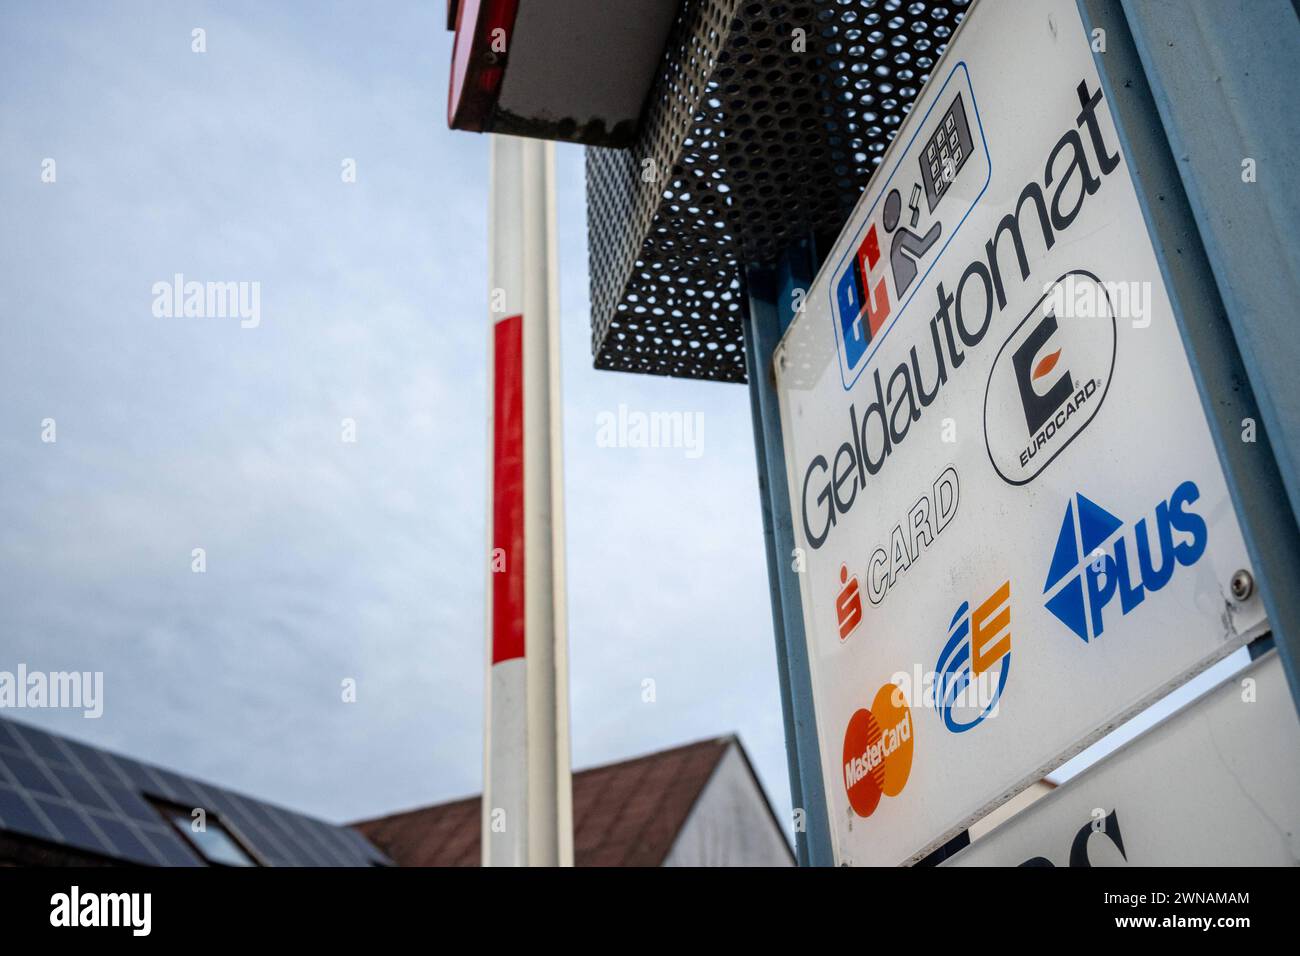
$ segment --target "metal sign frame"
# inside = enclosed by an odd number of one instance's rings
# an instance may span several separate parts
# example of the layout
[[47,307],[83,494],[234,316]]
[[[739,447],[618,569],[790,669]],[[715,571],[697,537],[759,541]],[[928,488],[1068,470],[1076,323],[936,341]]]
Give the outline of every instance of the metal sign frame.
[[[1094,56],[1232,498],[1258,579],[1245,586],[1259,587],[1294,700],[1300,708],[1300,475],[1300,391],[1293,386],[1300,345],[1284,326],[1291,312],[1281,304],[1300,302],[1300,281],[1294,256],[1300,247],[1300,215],[1294,214],[1300,187],[1292,135],[1274,119],[1289,108],[1288,80],[1300,58],[1300,35],[1295,8],[1286,0],[1257,0],[1246,13],[1224,6],[1111,0],[1076,0],[1085,28],[1094,39]],[[818,264],[808,241],[795,244],[774,267],[751,266],[746,275],[748,304],[745,331],[752,406],[799,861],[801,865],[831,865],[833,860],[798,579],[792,565],[794,533],[784,468],[784,448],[772,370],[773,352],[793,317],[792,291],[809,287]],[[1246,157],[1268,169],[1242,197],[1231,189]],[[1190,79],[1185,66],[1190,56],[1212,66]],[[1255,216],[1263,228],[1241,234],[1241,215]],[[1253,441],[1242,440],[1246,420],[1257,423]],[[1248,140],[1255,155],[1233,158]]]
[[967,866],[1090,867],[1099,866],[1198,865],[1210,860],[1218,866],[1286,866],[1300,858],[1300,729],[1277,652],[1270,652],[1230,675],[1056,789],[1022,809],[944,865]]
[[[1152,3],[1110,0],[1077,0],[1086,29],[1106,31],[1106,53],[1094,53],[1123,148],[1132,161],[1135,188],[1149,228],[1242,529],[1292,695],[1300,709],[1300,495],[1300,391],[1293,382],[1300,344],[1286,325],[1300,293],[1296,256],[1300,246],[1300,169],[1293,154],[1296,139],[1271,121],[1279,109],[1289,110],[1300,53],[1300,18],[1288,0],[1258,0],[1241,12],[1226,4]],[[1242,162],[1250,157],[1267,170],[1264,179],[1246,184]],[[1243,441],[1244,422],[1256,422],[1255,442]],[[1205,64],[1205,70],[1187,71],[1189,59]]]

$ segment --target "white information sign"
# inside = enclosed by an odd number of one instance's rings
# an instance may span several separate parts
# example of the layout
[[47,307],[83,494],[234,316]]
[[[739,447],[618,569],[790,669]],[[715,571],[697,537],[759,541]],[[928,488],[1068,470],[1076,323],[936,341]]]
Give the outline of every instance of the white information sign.
[[790,489],[821,758],[837,862],[897,865],[917,859],[1148,703],[1260,632],[1265,621],[1258,597],[1234,601],[1229,581],[1250,564],[1125,157],[1075,0],[979,0],[955,34],[814,283],[774,358]]
[[1292,866],[1300,864],[1300,724],[1279,657],[1273,652],[1149,730],[951,858],[944,866]]

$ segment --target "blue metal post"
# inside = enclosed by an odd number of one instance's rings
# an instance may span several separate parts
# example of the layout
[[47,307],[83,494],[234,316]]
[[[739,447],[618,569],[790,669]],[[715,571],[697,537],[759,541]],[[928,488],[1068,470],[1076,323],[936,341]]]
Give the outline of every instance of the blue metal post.
[[772,365],[773,352],[795,315],[796,289],[808,290],[815,268],[811,241],[802,241],[794,245],[775,268],[752,267],[746,272],[748,305],[745,321],[745,344],[776,647],[792,798],[796,812],[802,811],[803,828],[796,828],[796,855],[800,865],[833,866],[829,822],[821,769],[799,583],[795,566],[795,544],[779,410]]
[[[1298,709],[1300,705],[1300,474],[1300,395],[1295,370],[1300,362],[1300,338],[1294,331],[1300,292],[1300,178],[1293,108],[1300,51],[1300,22],[1290,0],[1203,3],[1078,0],[1089,33],[1103,30],[1104,48],[1094,55],[1126,154],[1133,167],[1136,189],[1170,296],[1242,528],[1274,636]],[[1253,442],[1245,440],[1247,420],[1257,423]],[[1254,159],[1251,180],[1245,160]]]

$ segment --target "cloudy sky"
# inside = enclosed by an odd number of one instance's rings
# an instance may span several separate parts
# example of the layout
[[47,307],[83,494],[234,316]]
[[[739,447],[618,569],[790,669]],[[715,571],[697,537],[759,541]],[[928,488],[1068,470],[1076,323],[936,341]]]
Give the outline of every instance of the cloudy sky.
[[[0,477],[0,669],[103,670],[106,708],[98,721],[59,711],[24,711],[21,719],[334,820],[351,820],[480,790],[485,574],[487,139],[445,129],[449,44],[440,0],[405,3],[6,3],[0,13]],[[582,150],[558,147],[573,745],[578,768],[734,730],[748,747],[783,818],[788,795],[748,401],[744,387],[595,372],[590,366]],[[151,287],[180,273],[190,280],[260,282],[260,325],[241,329],[238,318],[156,318]],[[640,410],[703,413],[703,452],[598,448],[596,417],[623,403]],[[343,679],[357,680],[358,702],[341,702]],[[207,53],[191,52],[193,28],[206,29]],[[193,548],[206,550],[206,573],[191,572]],[[356,443],[342,441],[342,419],[356,420]],[[656,680],[657,702],[642,702],[643,679]],[[346,158],[356,160],[357,182],[341,181]],[[56,442],[42,441],[43,420],[54,419]],[[45,159],[54,159],[55,182],[41,182]]]
[[[116,2],[4,3],[0,13],[0,669],[104,671],[104,716],[93,721],[69,711],[24,711],[21,719],[337,822],[476,793],[480,789],[485,577],[487,139],[444,128],[449,49],[441,0],[401,3]],[[741,734],[782,820],[790,816],[747,392],[742,387],[596,372],[590,366],[582,151],[558,147],[573,752],[577,768],[732,731]],[[702,413],[704,452],[599,448],[597,418],[624,403],[634,410]],[[155,316],[153,286],[180,274],[191,280],[260,283],[260,321]],[[1244,650],[1121,731],[1120,740],[1240,666]],[[1114,737],[1057,772],[1065,778],[1114,744]],[[206,30],[206,53],[191,51],[193,29]],[[344,680],[357,681],[357,702],[342,702]],[[642,701],[644,679],[656,681],[657,701]],[[194,549],[204,549],[206,572],[192,572]],[[343,420],[355,421],[356,442],[343,441]],[[344,161],[355,161],[356,183],[343,182]]]

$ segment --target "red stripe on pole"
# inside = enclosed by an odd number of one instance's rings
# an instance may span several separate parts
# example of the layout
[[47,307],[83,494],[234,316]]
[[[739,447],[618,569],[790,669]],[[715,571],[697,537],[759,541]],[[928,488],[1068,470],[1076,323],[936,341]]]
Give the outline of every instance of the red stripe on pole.
[[[492,535],[494,557],[492,588],[492,663],[525,656],[524,499],[524,443],[522,315],[514,315],[498,321],[494,328],[494,409]],[[497,571],[497,553],[504,554],[505,568]]]

